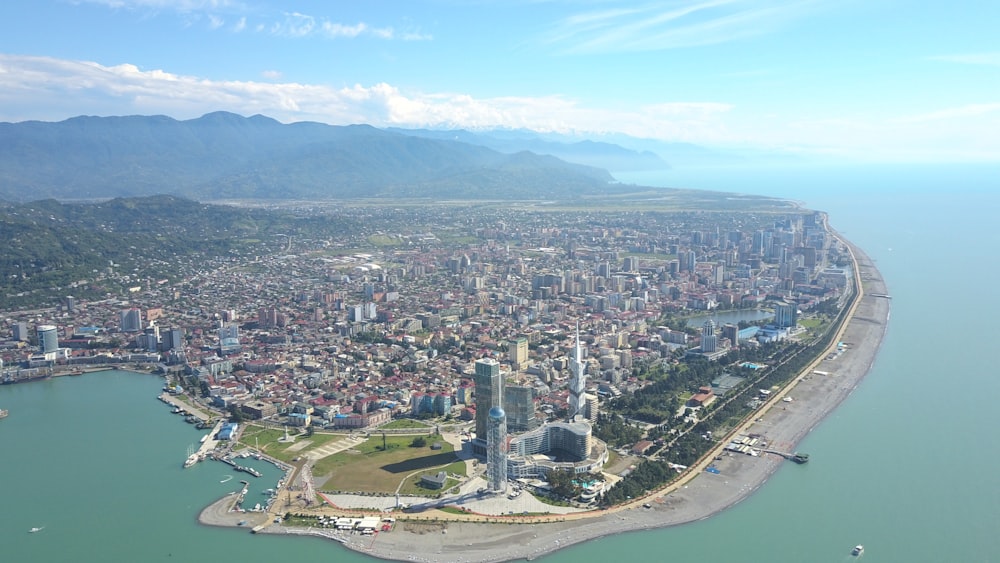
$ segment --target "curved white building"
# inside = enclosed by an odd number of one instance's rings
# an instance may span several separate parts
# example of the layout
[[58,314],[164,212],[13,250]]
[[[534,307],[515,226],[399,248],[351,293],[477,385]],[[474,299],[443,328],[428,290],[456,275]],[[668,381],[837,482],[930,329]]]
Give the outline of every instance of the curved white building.
[[512,438],[507,463],[507,470],[509,478],[544,478],[550,470],[567,470],[577,474],[599,472],[608,459],[608,451],[605,442],[593,438],[591,423],[583,421],[548,423],[536,429]]

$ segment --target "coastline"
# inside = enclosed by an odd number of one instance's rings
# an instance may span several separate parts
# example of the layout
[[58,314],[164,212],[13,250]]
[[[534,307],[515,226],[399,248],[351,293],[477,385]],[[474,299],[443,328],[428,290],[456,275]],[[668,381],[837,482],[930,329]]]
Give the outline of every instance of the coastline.
[[[511,523],[483,523],[463,521],[461,516],[433,510],[415,519],[400,520],[392,532],[371,536],[337,536],[326,530],[269,525],[259,531],[265,533],[316,535],[336,539],[349,548],[382,559],[409,561],[461,561],[486,563],[535,558],[568,546],[613,534],[672,526],[708,518],[742,501],[761,487],[786,459],[772,454],[757,456],[712,453],[676,482],[645,498],[605,511],[598,517],[593,512],[561,515],[528,526]],[[890,312],[885,283],[871,259],[860,249],[838,236],[853,252],[861,293],[832,347],[842,340],[848,349],[830,360],[825,353],[802,372],[780,392],[775,394],[757,417],[732,432],[766,436],[769,449],[790,452],[820,422],[851,394],[873,365],[886,330]],[[231,526],[237,523],[219,514],[219,508],[225,504],[226,496],[203,510],[198,520],[205,525]],[[711,463],[720,473],[713,474],[703,471]],[[780,401],[785,397],[794,398],[791,402]]]

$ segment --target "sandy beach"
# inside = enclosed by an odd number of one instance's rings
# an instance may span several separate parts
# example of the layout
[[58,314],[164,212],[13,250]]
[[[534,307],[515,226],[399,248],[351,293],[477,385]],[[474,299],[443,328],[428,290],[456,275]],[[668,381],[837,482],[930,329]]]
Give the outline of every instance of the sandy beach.
[[[769,453],[757,457],[720,451],[728,439],[721,442],[720,447],[680,479],[651,496],[606,511],[553,515],[541,523],[537,517],[532,524],[486,523],[463,521],[463,516],[434,510],[424,511],[414,520],[399,521],[391,532],[370,536],[338,535],[326,530],[267,525],[263,533],[309,534],[335,538],[347,547],[378,558],[407,561],[448,562],[494,562],[533,558],[581,542],[622,532],[665,527],[703,519],[734,505],[756,491],[782,463],[789,463],[783,457]],[[886,329],[891,304],[881,275],[865,253],[852,245],[864,294],[856,303],[851,318],[842,329],[839,340],[847,345],[843,353],[828,353],[806,368],[792,383],[769,400],[766,410],[731,434],[760,434],[774,451],[795,452],[796,445],[855,389],[873,364]],[[225,498],[205,509],[199,519],[207,525],[234,525],[232,514],[225,513]],[[703,471],[711,463],[719,473]]]

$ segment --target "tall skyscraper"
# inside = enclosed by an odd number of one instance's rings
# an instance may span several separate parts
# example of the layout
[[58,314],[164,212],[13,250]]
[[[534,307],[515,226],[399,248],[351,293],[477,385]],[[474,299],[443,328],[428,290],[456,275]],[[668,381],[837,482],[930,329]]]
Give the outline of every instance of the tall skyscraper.
[[39,325],[37,328],[38,341],[40,352],[44,354],[50,352],[54,352],[58,350],[58,330],[56,326],[50,325]]
[[122,310],[120,314],[120,330],[123,332],[138,332],[142,330],[142,317],[140,309],[132,307],[134,308]]
[[476,434],[478,438],[485,441],[487,434],[489,413],[493,406],[502,406],[502,389],[503,383],[500,373],[500,364],[492,358],[484,358],[476,361],[474,378],[476,399],[476,415],[475,422]]
[[504,492],[507,487],[507,452],[508,446],[507,442],[506,421],[505,411],[499,406],[493,406],[488,413],[487,448],[487,480],[489,490],[495,492]]
[[582,350],[580,343],[579,325],[577,325],[575,346],[573,356],[570,363],[571,379],[569,384],[568,413],[568,418],[571,419],[577,414],[581,414],[585,407],[586,373],[585,374],[586,367],[583,361]]
[[180,328],[172,328],[163,336],[163,349],[166,350],[182,349],[184,344],[184,331]]
[[23,322],[18,322],[13,325],[13,339],[20,341],[26,341],[30,340],[27,323]]
[[528,358],[528,342],[526,338],[522,337],[513,339],[508,342],[509,349],[508,354],[513,370],[518,371],[526,367]]
[[723,325],[722,332],[723,337],[729,339],[731,346],[735,348],[739,346],[739,329],[737,325],[730,323]]
[[713,320],[710,319],[704,323],[701,338],[701,349],[702,353],[713,353],[717,351],[717,337],[715,334],[715,324]]
[[779,302],[775,304],[775,325],[782,328],[796,327],[797,323],[797,303]]
[[503,407],[507,415],[507,427],[509,431],[516,432],[528,431],[537,427],[538,423],[535,417],[534,400],[534,389],[527,386],[505,386],[503,393]]

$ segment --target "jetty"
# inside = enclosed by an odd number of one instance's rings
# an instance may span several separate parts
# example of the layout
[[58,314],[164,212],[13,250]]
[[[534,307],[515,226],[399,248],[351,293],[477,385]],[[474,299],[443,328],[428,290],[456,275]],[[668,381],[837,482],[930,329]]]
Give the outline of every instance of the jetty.
[[763,452],[781,456],[781,457],[799,464],[803,464],[809,462],[809,454],[797,452],[793,453],[783,452],[775,450],[764,449]]
[[230,457],[227,456],[215,458],[222,462],[233,467],[234,470],[247,473],[251,475],[256,477],[260,477],[261,473],[252,467],[242,466],[237,463]]
[[215,425],[210,433],[202,437],[200,447],[188,457],[188,461],[184,463],[184,467],[188,467],[192,466],[196,463],[205,459],[209,456],[210,452],[214,451],[219,441],[215,438],[220,430],[224,421],[220,419]]

